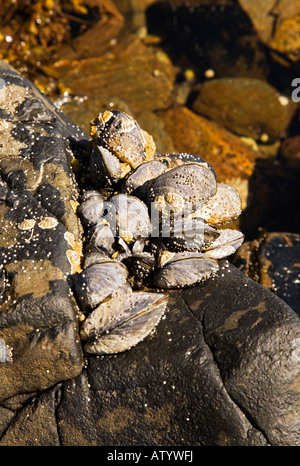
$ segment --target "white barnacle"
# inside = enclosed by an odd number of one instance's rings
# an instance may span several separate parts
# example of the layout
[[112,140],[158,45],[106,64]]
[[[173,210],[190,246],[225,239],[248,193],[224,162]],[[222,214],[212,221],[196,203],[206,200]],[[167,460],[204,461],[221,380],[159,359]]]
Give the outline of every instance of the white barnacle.
[[58,221],[56,218],[52,217],[44,217],[38,224],[38,226],[42,229],[50,229],[54,228],[58,225]]
[[32,230],[34,228],[36,221],[35,219],[24,219],[19,225],[18,223],[18,228],[21,230]]

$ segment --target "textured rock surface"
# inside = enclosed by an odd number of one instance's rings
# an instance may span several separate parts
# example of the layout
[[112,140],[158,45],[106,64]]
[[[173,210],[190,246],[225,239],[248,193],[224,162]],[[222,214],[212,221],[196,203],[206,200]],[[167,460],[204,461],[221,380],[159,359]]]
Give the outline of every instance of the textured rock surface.
[[158,113],[163,121],[166,129],[169,133],[172,139],[176,151],[181,152],[188,152],[196,154],[208,161],[214,168],[220,180],[224,181],[233,178],[249,178],[253,172],[255,164],[255,159],[260,155],[234,135],[215,123],[197,114],[185,107],[167,110]]
[[80,252],[80,230],[75,210],[77,190],[71,168],[72,153],[69,146],[83,137],[82,133],[50,104],[30,82],[24,79],[3,62],[0,71],[1,93],[0,97],[2,129],[0,155],[0,169],[2,192],[0,205],[1,217],[0,254],[1,270],[0,317],[1,358],[0,369],[0,399],[3,400],[15,394],[44,389],[60,381],[74,376],[80,372],[82,364],[82,356],[78,334],[75,303],[70,294],[66,277],[76,265],[76,258]]
[[300,316],[300,295],[299,291],[300,275],[300,235],[295,233],[279,232],[273,232],[265,235],[255,240],[244,243],[233,259],[233,263],[246,274],[258,282],[266,288],[272,291],[283,300]]
[[136,113],[146,110],[154,110],[167,107],[170,103],[176,71],[167,55],[145,47],[138,39],[126,47],[122,44],[113,54],[99,58],[95,57],[79,60],[75,62],[71,60],[63,60],[56,62],[55,71],[72,94],[78,94],[84,96],[97,96],[97,98],[108,98],[112,96],[124,101],[129,105],[132,112]]
[[[216,278],[194,288],[171,294],[168,313],[158,326],[156,332],[130,351],[117,356],[89,357],[81,374],[77,377],[43,393],[20,410],[2,437],[1,445],[147,445],[299,445],[299,364],[299,343],[300,321],[296,314],[278,298],[225,261],[224,266]],[[48,422],[46,430],[42,421],[46,411]],[[8,415],[6,406],[3,416]]]

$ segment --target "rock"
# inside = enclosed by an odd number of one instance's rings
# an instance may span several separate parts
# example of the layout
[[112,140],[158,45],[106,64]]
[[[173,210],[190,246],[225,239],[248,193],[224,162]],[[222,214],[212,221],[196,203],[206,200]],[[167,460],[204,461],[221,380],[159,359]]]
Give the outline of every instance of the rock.
[[16,394],[41,390],[81,373],[82,355],[78,334],[77,308],[68,286],[67,275],[75,271],[80,256],[81,244],[81,230],[75,210],[78,192],[71,166],[72,155],[71,146],[86,136],[45,98],[31,82],[23,78],[8,65],[1,61],[0,68],[1,94],[0,98],[2,131],[1,135],[0,162],[2,193],[0,204],[0,268],[1,276],[0,299],[0,341],[1,345],[0,386],[0,399],[3,400]]
[[55,65],[56,76],[69,90],[71,94],[106,99],[112,96],[126,103],[134,114],[147,110],[155,110],[167,107],[171,99],[176,72],[167,55],[162,53],[156,53],[155,49],[146,46],[138,39],[129,44],[125,41],[119,44],[114,53],[103,57],[88,58],[80,60],[59,60]]
[[268,137],[268,141],[273,141],[281,137],[285,136],[289,126],[297,108],[296,104],[289,98],[280,95],[278,91],[263,80],[257,79],[233,78],[222,78],[204,82],[197,97],[194,102],[192,107],[194,111],[216,122],[228,130],[241,136],[250,137],[258,141],[262,138]]
[[183,107],[157,112],[162,121],[171,138],[176,152],[189,152],[198,155],[206,160],[213,166],[220,181],[233,186],[237,189],[241,197],[243,208],[247,205],[248,195],[248,184],[255,167],[256,159],[260,157],[260,153],[254,150],[247,144],[243,142],[240,138],[223,128],[219,125],[195,113],[186,107]]
[[258,0],[239,0],[239,4],[249,16],[258,34],[261,41],[268,47],[275,52],[278,60],[285,59],[285,63],[291,62],[295,62],[300,59],[299,50],[299,31],[300,5],[299,1],[291,2],[287,0],[269,0],[263,3]]
[[256,240],[245,242],[233,258],[233,263],[246,274],[277,295],[284,301],[300,316],[299,270],[300,264],[300,235],[295,233],[281,232],[274,232],[263,235]]
[[286,138],[282,143],[279,152],[280,157],[286,168],[294,172],[299,173],[300,169],[300,136],[293,136],[295,137]]
[[[71,41],[61,44],[57,51],[57,54],[60,59],[75,59],[77,60],[86,57],[101,56],[109,50],[111,42],[113,43],[121,31],[124,25],[124,20],[123,16],[116,7],[112,0],[90,0],[85,2],[85,8],[90,12],[87,19],[83,18],[83,22],[91,23],[83,33],[78,35]],[[93,19],[99,18],[95,21],[90,20],[91,16]]]
[[[22,409],[18,412],[15,418],[11,423],[4,435],[4,441],[6,445],[25,446],[60,446],[60,442],[57,429],[55,409],[59,404],[59,398],[60,394],[59,385],[53,389],[47,390],[39,395],[31,398],[28,403],[24,405]],[[33,430],[27,420],[30,419],[35,427]],[[0,413],[0,420],[1,418],[1,411]],[[38,431],[38,437],[36,435]]]
[[248,188],[249,196],[247,206],[240,217],[240,229],[246,234],[249,239],[255,239],[259,234],[259,230],[263,229],[268,232],[277,231],[299,232],[299,216],[295,214],[295,206],[299,205],[300,200],[299,179],[299,172],[286,164],[283,160],[263,158],[257,158],[255,168],[249,181]]
[[[161,445],[178,446],[226,446],[299,445],[300,439],[296,425],[299,414],[299,392],[296,387],[299,374],[299,343],[300,319],[285,303],[225,261],[217,277],[193,288],[170,294],[169,310],[152,335],[131,350],[117,356],[99,357],[88,357],[86,367],[79,376],[43,393],[38,399],[34,399],[21,410],[2,437],[0,445],[54,445],[59,442],[64,446],[84,445],[129,446]],[[42,405],[48,417],[47,430],[43,424]]]
[[164,45],[172,56],[175,63],[180,65],[182,69],[193,68],[198,79],[202,82],[206,75],[207,70],[213,70],[215,76],[220,77],[234,76],[238,77],[263,78],[268,74],[269,66],[267,59],[266,52],[260,43],[255,30],[248,16],[238,3],[227,0],[220,1],[216,0],[193,0],[189,1],[183,0],[165,0],[153,2],[147,9],[146,13],[148,33],[161,37]]
[[174,151],[174,147],[173,142],[161,118],[158,117],[155,112],[147,111],[143,111],[136,116],[137,120],[140,126],[150,134],[151,134],[155,142],[157,150],[160,154],[171,153]]

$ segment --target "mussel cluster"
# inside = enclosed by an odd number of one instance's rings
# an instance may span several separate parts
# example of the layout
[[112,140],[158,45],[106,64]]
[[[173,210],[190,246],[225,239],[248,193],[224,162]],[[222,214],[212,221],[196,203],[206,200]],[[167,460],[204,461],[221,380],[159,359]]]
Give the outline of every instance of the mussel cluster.
[[233,187],[218,182],[215,171],[206,161],[192,154],[184,153],[162,155],[158,153],[152,137],[140,128],[132,117],[120,111],[105,111],[91,122],[91,142],[89,154],[89,169],[93,187],[82,194],[77,212],[82,222],[85,234],[82,271],[73,277],[74,292],[82,312],[86,314],[81,330],[81,338],[85,341],[84,348],[88,353],[105,354],[121,352],[134,346],[153,330],[166,310],[168,297],[165,290],[191,286],[214,275],[219,269],[218,260],[234,253],[244,240],[241,231],[223,228],[224,224],[238,217],[241,212],[241,203],[239,195]]

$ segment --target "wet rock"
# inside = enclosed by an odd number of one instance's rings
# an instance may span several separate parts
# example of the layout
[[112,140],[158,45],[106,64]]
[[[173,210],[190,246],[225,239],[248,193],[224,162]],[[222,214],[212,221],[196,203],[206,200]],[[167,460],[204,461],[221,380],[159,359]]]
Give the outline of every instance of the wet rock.
[[192,106],[194,111],[216,122],[230,131],[239,135],[249,137],[258,140],[267,138],[269,142],[285,135],[297,108],[297,106],[290,98],[280,95],[278,91],[263,80],[255,79],[233,78],[222,78],[204,82],[197,97]]
[[295,137],[286,138],[282,143],[280,148],[279,153],[280,158],[287,169],[294,171],[298,173],[300,172],[300,136],[293,136]]
[[90,97],[105,98],[112,96],[126,103],[134,114],[147,110],[155,110],[167,107],[170,101],[176,72],[167,55],[162,53],[158,53],[153,49],[144,45],[138,38],[128,45],[126,41],[121,43],[114,53],[107,56],[96,58],[88,58],[77,61],[65,60],[58,61],[55,66],[57,75],[72,94]]
[[257,158],[254,170],[248,184],[248,201],[247,206],[240,218],[240,227],[249,239],[255,239],[259,234],[260,229],[271,232],[274,231],[285,231],[298,233],[300,227],[299,220],[299,216],[295,214],[295,206],[299,204],[300,200],[299,177],[299,172],[288,166],[283,160],[268,158]]
[[138,114],[137,119],[139,121],[139,125],[150,134],[151,134],[155,142],[157,150],[160,154],[170,153],[174,152],[174,147],[173,142],[161,118],[158,117],[155,112],[149,111],[146,110]]
[[1,344],[0,385],[0,399],[4,400],[12,395],[44,389],[60,381],[73,377],[81,371],[82,356],[78,333],[77,310],[67,282],[67,276],[78,267],[81,248],[81,230],[75,211],[78,193],[71,165],[73,157],[71,146],[86,136],[45,98],[31,82],[23,78],[5,63],[0,62],[1,94],[0,98],[2,127],[0,157],[1,184],[5,189],[0,204],[0,264],[1,276],[0,299],[0,340]]
[[[53,389],[46,391],[38,396],[35,396],[28,400],[27,404],[21,408],[7,429],[2,440],[4,445],[8,446],[12,445],[19,446],[60,446],[60,444],[57,427],[55,411],[59,403],[59,385]],[[31,427],[31,422],[35,427],[33,430]],[[32,421],[28,422],[29,418]]]
[[249,17],[237,2],[229,0],[192,1],[180,0],[165,0],[154,2],[147,8],[146,13],[148,33],[162,37],[164,47],[168,50],[175,63],[180,65],[182,69],[192,68],[200,82],[205,78],[207,70],[213,70],[214,75],[218,77],[226,77],[230,76],[256,78],[263,78],[267,75],[269,67],[266,54],[258,39],[257,34]]
[[278,296],[284,301],[300,316],[300,295],[299,291],[300,271],[300,235],[296,233],[280,232],[275,232],[262,235],[256,240],[245,242],[233,258],[233,263],[242,271]]
[[287,0],[283,0],[277,1],[273,0],[269,0],[263,3],[258,0],[239,0],[239,4],[249,16],[262,42],[276,53],[276,57],[281,63],[284,59],[286,65],[289,62],[295,62],[300,59],[299,50],[299,29],[300,9],[299,2],[291,2]]
[[[300,445],[296,423],[299,413],[299,393],[297,389],[297,378],[299,374],[299,343],[300,321],[296,314],[281,300],[225,261],[216,278],[196,287],[171,294],[166,318],[160,322],[155,332],[133,349],[117,356],[88,357],[86,367],[78,377],[44,393],[39,399],[34,399],[21,410],[2,438],[0,445],[56,444],[59,440],[61,445],[106,445],[117,446],[126,445],[229,446]],[[44,404],[48,415],[47,432],[41,421],[45,415],[38,414]],[[56,436],[51,436],[57,428]]]
[[111,45],[122,29],[124,25],[124,20],[123,16],[119,11],[112,0],[89,0],[85,2],[85,9],[91,13],[87,16],[88,19],[83,18],[82,24],[88,24],[91,17],[93,20],[83,33],[79,34],[71,41],[65,43],[60,46],[57,52],[60,59],[80,59],[86,57],[100,56],[109,50]]

